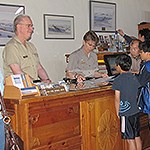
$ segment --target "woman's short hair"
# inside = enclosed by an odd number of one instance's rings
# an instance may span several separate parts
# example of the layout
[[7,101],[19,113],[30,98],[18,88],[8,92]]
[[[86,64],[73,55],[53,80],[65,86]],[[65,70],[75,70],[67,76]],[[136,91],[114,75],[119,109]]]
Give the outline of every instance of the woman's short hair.
[[98,44],[99,40],[99,39],[96,33],[95,32],[90,30],[91,31],[89,31],[84,35],[83,40],[85,41],[89,41],[90,40],[94,41],[96,45]]

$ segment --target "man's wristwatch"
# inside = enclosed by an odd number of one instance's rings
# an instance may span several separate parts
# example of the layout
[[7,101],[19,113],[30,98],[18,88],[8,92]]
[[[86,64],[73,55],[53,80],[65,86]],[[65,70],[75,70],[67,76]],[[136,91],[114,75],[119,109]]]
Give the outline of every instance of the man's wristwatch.
[[74,77],[76,80],[78,76],[77,72],[74,76]]
[[50,82],[52,81],[48,78],[43,80],[44,81],[50,81]]

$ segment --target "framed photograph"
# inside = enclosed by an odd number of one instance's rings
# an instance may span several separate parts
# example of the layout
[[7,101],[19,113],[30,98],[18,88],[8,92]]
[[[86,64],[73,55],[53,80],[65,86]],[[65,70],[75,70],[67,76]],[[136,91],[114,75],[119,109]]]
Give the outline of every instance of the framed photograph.
[[4,46],[12,37],[14,35],[13,22],[14,18],[18,15],[20,14],[24,14],[25,12],[25,7],[20,5],[12,5],[4,4],[0,4],[0,46]]
[[48,14],[44,14],[44,38],[47,39],[74,39],[74,17],[72,16],[54,15]]
[[95,1],[90,1],[90,29],[96,32],[115,32],[116,28],[116,4],[114,3],[103,2]]

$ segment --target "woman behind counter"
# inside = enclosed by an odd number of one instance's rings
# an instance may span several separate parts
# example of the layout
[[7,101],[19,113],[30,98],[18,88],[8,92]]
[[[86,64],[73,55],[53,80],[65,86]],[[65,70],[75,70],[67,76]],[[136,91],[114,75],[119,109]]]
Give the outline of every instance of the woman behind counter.
[[86,77],[108,77],[108,75],[100,72],[99,71],[97,57],[96,53],[93,52],[93,51],[96,47],[99,41],[99,39],[95,32],[93,31],[89,31],[84,35],[83,39],[83,43],[82,47],[72,53],[71,54],[69,57],[69,62],[66,69],[66,77],[72,79],[77,79],[78,82],[82,82],[82,81],[86,80]]

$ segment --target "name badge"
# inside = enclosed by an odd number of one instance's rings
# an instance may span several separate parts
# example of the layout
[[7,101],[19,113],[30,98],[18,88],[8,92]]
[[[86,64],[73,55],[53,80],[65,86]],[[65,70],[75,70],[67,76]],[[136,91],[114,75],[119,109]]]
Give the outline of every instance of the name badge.
[[23,58],[27,58],[29,56],[25,55],[27,56],[23,56]]

